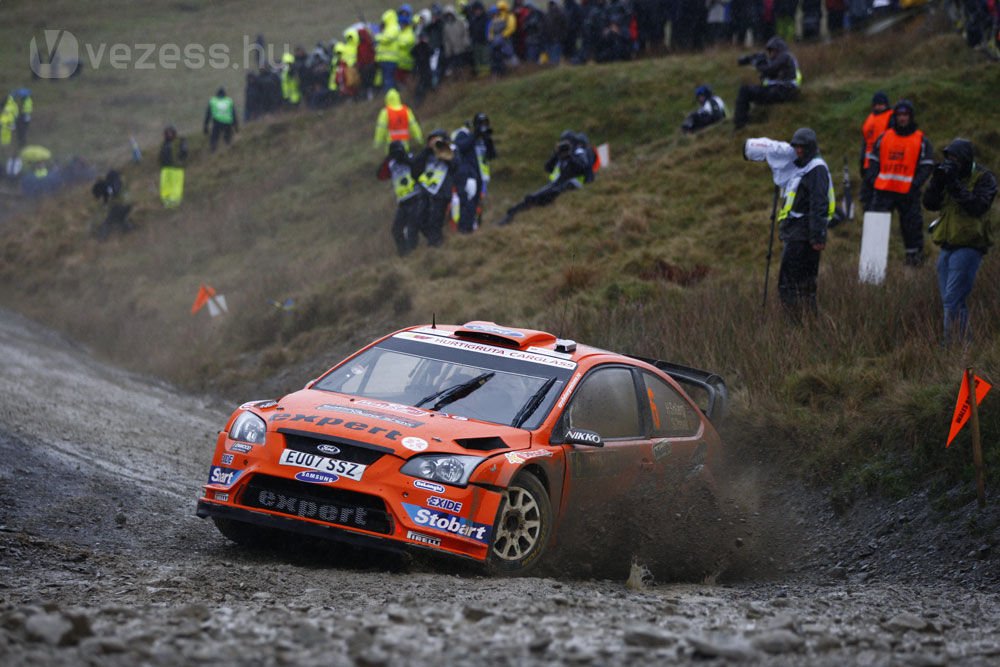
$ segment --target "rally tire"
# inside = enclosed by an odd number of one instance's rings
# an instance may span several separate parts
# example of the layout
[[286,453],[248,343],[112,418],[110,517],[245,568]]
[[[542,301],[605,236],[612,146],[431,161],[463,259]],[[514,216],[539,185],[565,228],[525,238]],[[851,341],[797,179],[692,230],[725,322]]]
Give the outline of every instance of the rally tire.
[[548,492],[536,476],[527,472],[520,472],[506,490],[494,525],[493,536],[486,563],[489,573],[501,575],[524,575],[535,567],[547,549],[552,527],[552,511]]

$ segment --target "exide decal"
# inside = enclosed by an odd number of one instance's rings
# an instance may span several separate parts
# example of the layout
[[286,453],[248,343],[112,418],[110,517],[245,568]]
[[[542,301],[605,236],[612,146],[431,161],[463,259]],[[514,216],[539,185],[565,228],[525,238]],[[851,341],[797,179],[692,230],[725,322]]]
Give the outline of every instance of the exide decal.
[[439,484],[419,479],[413,481],[414,487],[424,490],[439,493],[444,493],[446,490],[444,486]]
[[325,472],[309,470],[305,470],[295,474],[295,479],[299,481],[311,483],[322,484],[337,482],[339,478],[337,475]]
[[215,484],[225,486],[229,486],[236,482],[244,471],[218,466],[212,466],[210,469],[209,480],[208,484]]
[[292,422],[303,422],[317,426],[341,426],[345,429],[353,431],[365,431],[372,434],[377,434],[391,441],[398,441],[403,434],[399,431],[376,426],[371,426],[367,423],[356,421],[346,421],[342,418],[332,417],[323,417],[316,415],[311,415],[284,413],[279,413],[272,416],[270,420],[272,423],[285,421]]
[[448,533],[454,535],[471,539],[483,543],[488,543],[491,536],[492,526],[473,522],[453,515],[441,514],[435,511],[403,502],[403,507],[413,522],[419,526]]
[[427,499],[427,505],[436,508],[455,513],[460,513],[463,507],[463,503],[461,502],[438,496],[432,496]]
[[504,455],[510,464],[521,464],[530,459],[545,457],[551,457],[553,453],[549,450],[532,450],[528,451],[511,452]]

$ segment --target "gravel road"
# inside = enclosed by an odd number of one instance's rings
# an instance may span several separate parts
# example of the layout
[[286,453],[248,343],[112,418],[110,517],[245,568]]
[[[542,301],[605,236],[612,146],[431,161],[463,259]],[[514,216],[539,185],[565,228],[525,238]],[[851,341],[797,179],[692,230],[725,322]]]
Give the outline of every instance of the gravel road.
[[292,543],[274,552],[246,552],[226,542],[209,523],[194,517],[195,501],[207,470],[215,433],[233,406],[216,398],[186,395],[163,383],[103,365],[74,344],[11,313],[0,311],[0,664],[7,665],[423,665],[663,665],[667,664],[880,665],[996,665],[1000,660],[1000,583],[995,503],[984,513],[965,503],[946,516],[935,513],[921,496],[894,505],[864,500],[845,516],[835,516],[821,495],[788,482],[768,483],[760,491],[754,542],[741,578],[718,577],[722,583],[672,584],[641,579],[595,580],[569,576],[495,580],[456,570],[449,561],[419,562],[403,567],[398,562],[309,543]]

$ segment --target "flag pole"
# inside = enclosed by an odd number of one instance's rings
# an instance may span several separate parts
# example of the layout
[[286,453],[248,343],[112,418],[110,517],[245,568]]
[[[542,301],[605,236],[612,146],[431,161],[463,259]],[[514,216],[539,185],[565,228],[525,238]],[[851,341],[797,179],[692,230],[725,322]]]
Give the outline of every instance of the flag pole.
[[970,417],[972,432],[974,466],[976,479],[978,504],[981,509],[986,506],[983,460],[978,413],[977,396],[975,374],[972,367],[967,367],[966,372],[967,382],[970,389],[969,405],[971,410]]

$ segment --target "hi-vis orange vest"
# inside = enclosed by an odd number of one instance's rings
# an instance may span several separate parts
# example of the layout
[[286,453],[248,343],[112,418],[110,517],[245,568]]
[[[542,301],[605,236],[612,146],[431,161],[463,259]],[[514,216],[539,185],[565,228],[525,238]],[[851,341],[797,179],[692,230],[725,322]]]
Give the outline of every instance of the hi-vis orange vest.
[[880,114],[870,113],[862,126],[862,133],[865,144],[865,155],[863,164],[863,168],[867,170],[869,166],[870,161],[868,156],[872,151],[875,141],[886,131],[889,121],[892,116],[892,110],[888,109]]
[[387,107],[387,125],[390,141],[399,141],[408,142],[410,138],[408,111],[406,105],[395,109]]
[[877,190],[895,192],[905,194],[909,192],[918,166],[923,140],[923,133],[920,129],[907,136],[900,136],[891,128],[883,134],[881,139],[879,157],[880,162],[879,166],[880,170],[873,187]]

